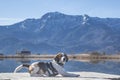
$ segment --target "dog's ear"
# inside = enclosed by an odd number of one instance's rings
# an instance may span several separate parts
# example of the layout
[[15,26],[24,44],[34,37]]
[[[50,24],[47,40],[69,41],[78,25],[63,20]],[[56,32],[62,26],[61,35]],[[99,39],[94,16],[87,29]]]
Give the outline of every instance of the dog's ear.
[[57,62],[59,62],[59,60],[57,56],[53,59]]
[[67,63],[68,61],[69,60],[67,55],[65,54],[64,53],[66,60]]
[[61,54],[59,52],[54,59],[56,62],[60,62],[59,61],[61,57]]

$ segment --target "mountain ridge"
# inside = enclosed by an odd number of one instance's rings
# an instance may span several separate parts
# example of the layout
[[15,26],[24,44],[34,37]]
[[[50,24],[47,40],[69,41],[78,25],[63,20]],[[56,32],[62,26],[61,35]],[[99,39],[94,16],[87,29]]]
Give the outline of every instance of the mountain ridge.
[[119,42],[120,38],[120,34],[119,36],[120,30],[120,18],[107,18],[91,17],[85,14],[86,15],[68,15],[57,12],[51,12],[42,16],[41,18],[37,19],[27,19],[23,21],[16,23],[12,25],[6,26],[1,26],[0,29],[0,52],[3,53],[15,53],[16,50],[28,49],[34,53],[56,53],[62,51],[62,52],[71,53],[77,53],[93,51],[105,52],[109,54],[116,53],[118,53],[120,50]]

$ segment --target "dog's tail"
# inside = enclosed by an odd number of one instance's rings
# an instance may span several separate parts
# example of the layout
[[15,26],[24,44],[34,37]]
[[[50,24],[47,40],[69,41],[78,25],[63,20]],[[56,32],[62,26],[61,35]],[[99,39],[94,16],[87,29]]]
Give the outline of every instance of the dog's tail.
[[29,68],[30,65],[28,64],[23,64],[19,66],[14,70],[14,74],[15,73],[19,71],[23,68]]

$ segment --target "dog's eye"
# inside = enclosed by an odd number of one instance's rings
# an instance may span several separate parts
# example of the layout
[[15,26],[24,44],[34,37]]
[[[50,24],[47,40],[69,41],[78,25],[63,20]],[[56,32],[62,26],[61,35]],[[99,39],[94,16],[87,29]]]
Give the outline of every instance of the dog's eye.
[[66,61],[65,57],[64,59],[63,57],[63,61]]

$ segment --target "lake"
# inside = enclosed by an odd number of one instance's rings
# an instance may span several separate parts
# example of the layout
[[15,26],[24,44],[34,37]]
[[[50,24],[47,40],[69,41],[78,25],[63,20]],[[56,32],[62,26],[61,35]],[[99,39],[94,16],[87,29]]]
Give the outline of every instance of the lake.
[[[86,61],[82,61],[78,60],[80,61],[75,60],[71,60],[64,65],[66,66],[64,66],[67,71],[72,71],[72,72],[76,71],[79,72],[83,71],[98,72],[102,73],[115,74],[120,75],[120,61],[96,61],[98,60],[94,61],[88,61],[90,60]],[[13,59],[3,59],[5,60],[0,60],[0,72],[13,72],[15,68],[21,64],[26,63],[30,64],[36,61],[42,61],[46,62],[47,61],[51,61],[49,60],[32,60],[32,61],[25,59],[26,60],[20,59],[17,60]],[[27,71],[26,69],[22,69],[21,72],[25,72]]]

